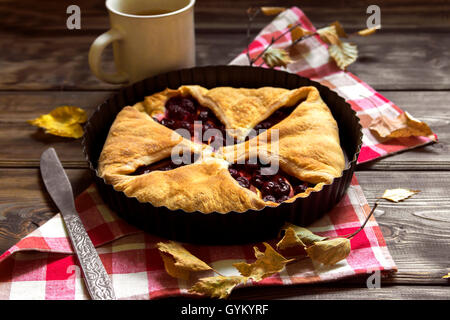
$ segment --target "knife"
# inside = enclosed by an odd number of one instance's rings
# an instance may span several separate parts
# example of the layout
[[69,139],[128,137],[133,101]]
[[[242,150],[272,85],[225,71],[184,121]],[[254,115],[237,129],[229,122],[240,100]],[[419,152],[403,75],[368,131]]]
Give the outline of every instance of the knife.
[[41,174],[45,185],[52,199],[60,211],[66,226],[71,242],[84,274],[84,279],[89,293],[92,299],[97,300],[114,300],[116,299],[110,278],[105,269],[92,242],[89,237],[75,208],[73,193],[71,185],[54,148],[49,148],[41,154],[40,165]]

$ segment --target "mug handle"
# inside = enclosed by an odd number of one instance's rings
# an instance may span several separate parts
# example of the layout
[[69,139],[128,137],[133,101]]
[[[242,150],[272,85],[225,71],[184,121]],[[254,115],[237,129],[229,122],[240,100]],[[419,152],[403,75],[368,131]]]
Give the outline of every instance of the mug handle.
[[114,41],[120,41],[123,37],[122,33],[116,29],[111,29],[97,37],[90,47],[89,54],[88,58],[90,67],[95,76],[104,81],[109,83],[116,84],[120,84],[127,83],[129,79],[128,75],[123,72],[110,73],[106,73],[102,70],[101,65],[101,56],[104,49],[110,44]]

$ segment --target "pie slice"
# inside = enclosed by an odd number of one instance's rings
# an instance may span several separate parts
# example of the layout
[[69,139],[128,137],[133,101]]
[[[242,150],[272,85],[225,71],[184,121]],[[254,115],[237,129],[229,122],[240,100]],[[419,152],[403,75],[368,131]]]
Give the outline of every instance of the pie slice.
[[111,128],[100,157],[98,173],[107,182],[130,197],[135,197],[142,202],[148,202],[157,207],[164,206],[172,210],[180,209],[187,212],[199,211],[205,213],[218,212],[223,213],[262,209],[266,206],[276,206],[283,202],[291,202],[300,197],[306,197],[313,191],[317,191],[342,174],[345,164],[343,151],[340,146],[338,127],[331,113],[315,87],[303,87],[293,90],[269,87],[256,89],[219,87],[210,90],[194,85],[170,89],[146,97],[144,101],[124,108],[117,116]]

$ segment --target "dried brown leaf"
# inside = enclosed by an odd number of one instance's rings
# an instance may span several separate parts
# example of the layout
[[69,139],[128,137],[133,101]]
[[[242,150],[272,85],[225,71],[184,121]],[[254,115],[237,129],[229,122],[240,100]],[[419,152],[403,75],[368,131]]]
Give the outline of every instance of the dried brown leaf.
[[296,26],[290,31],[292,42],[294,42],[304,37],[305,36],[312,34],[313,32],[299,26]]
[[322,241],[327,239],[327,237],[320,236],[315,234],[306,228],[298,226],[288,223],[287,223],[283,226],[282,230],[292,229],[299,240],[303,243],[308,246],[314,244],[315,242]]
[[300,239],[295,232],[291,227],[288,227],[285,231],[283,238],[278,242],[276,246],[278,250],[282,250],[291,247],[297,247],[295,246],[305,247],[305,245]]
[[336,238],[332,239],[316,242],[311,246],[306,248],[307,255],[313,260],[320,262],[326,265],[332,265],[346,258],[349,254],[351,250],[350,240],[346,238]]
[[264,253],[260,252],[258,248],[254,247],[255,252],[255,256],[257,260],[251,264],[243,262],[233,264],[234,267],[236,267],[242,276],[250,278],[255,281],[259,281],[265,278],[281,271],[285,266],[289,262],[294,260],[292,259],[286,259],[272,248],[268,243],[264,242],[264,245],[266,249]]
[[340,44],[341,42],[335,25],[331,25],[317,30],[317,33],[322,40],[328,44],[332,45],[335,44]]
[[262,57],[267,66],[271,68],[278,67],[276,66],[281,66],[286,67],[287,65],[293,61],[290,58],[288,53],[283,49],[273,48],[271,47],[266,50]]
[[175,260],[170,255],[160,252],[160,254],[163,260],[165,269],[167,273],[171,276],[175,278],[181,279],[188,280],[190,276],[190,271],[176,266],[175,264]]
[[303,248],[312,245],[316,242],[325,240],[328,238],[317,235],[313,233],[306,228],[300,227],[290,223],[287,223],[283,226],[284,234],[283,238],[277,243],[277,249],[282,250],[291,247],[299,246]]
[[399,188],[395,188],[397,189],[387,189],[382,196],[382,198],[393,202],[399,202],[404,200],[410,197],[415,194],[420,192],[420,190],[414,190]]
[[269,16],[277,15],[286,10],[286,8],[284,7],[261,7],[261,11],[264,15]]
[[385,116],[381,116],[377,118],[375,118],[369,126],[369,129],[375,133],[379,137],[383,139],[397,138],[401,137],[420,136],[430,136],[434,139],[433,133],[429,127],[426,123],[416,119],[411,116],[408,112],[404,112],[394,119]]
[[54,135],[73,138],[79,138],[83,136],[83,129],[80,124],[87,121],[87,114],[83,109],[72,106],[62,106],[56,108],[49,113],[32,120],[26,121],[30,124],[45,129],[45,132]]
[[166,256],[165,264],[166,270],[170,275],[174,275],[182,274],[179,276],[183,276],[187,275],[180,270],[191,271],[199,271],[212,270],[212,268],[204,262],[198,258],[193,255],[182,246],[178,243],[173,241],[167,242],[160,242],[156,245],[163,259],[164,259],[164,254],[170,255],[174,262],[169,261]]
[[228,297],[233,289],[238,285],[246,282],[247,278],[240,276],[216,276],[212,277],[202,278],[189,289],[189,292],[194,293],[202,294],[217,298],[223,299]]
[[349,65],[356,61],[358,54],[357,46],[355,44],[344,42],[337,44],[332,44],[328,49],[330,55],[335,61],[338,67],[343,70]]
[[332,23],[331,26],[334,26],[337,34],[340,38],[341,37],[347,38],[348,36],[343,27],[340,23],[339,21],[336,21]]

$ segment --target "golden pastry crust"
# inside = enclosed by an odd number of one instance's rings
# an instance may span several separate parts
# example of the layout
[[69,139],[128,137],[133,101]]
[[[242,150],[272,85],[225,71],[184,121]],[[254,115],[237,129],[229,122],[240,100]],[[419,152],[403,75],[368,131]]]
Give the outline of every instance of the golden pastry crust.
[[237,181],[231,177],[228,171],[228,163],[223,160],[212,158],[207,158],[202,162],[184,166],[168,171],[153,171],[149,173],[132,177],[119,175],[113,176],[108,176],[108,180],[113,184],[116,189],[122,191],[129,197],[135,197],[141,201],[149,202],[156,206],[164,206],[172,210],[181,209],[187,212],[199,211],[205,213],[215,212],[224,213],[232,211],[242,212],[251,209],[261,209],[267,204],[253,192],[248,189],[241,188]]
[[179,144],[184,146],[194,152],[200,152],[206,146],[193,143],[168,128],[157,123],[148,114],[139,111],[135,108],[127,106],[118,114],[110,130],[101,154],[99,160],[98,173],[102,176],[109,174],[120,174],[125,175],[133,173],[137,167],[153,163],[171,155],[172,148]]
[[[337,177],[341,175],[345,165],[344,155],[340,146],[338,128],[335,120],[315,87],[303,87],[295,90],[267,87],[255,89],[220,87],[209,90],[199,86],[182,86],[177,89],[168,89],[147,97],[142,102],[124,108],[118,115],[111,128],[100,157],[98,170],[99,176],[103,178],[117,190],[122,191],[129,197],[135,197],[142,202],[149,202],[156,206],[165,206],[172,210],[181,209],[187,212],[199,211],[205,213],[215,212],[226,213],[231,211],[242,212],[252,209],[258,210],[268,205],[275,206],[279,204],[262,200],[258,194],[248,189],[241,187],[228,171],[228,164],[257,155],[278,160],[282,170],[303,181],[316,185],[286,201],[291,202],[298,197],[306,197],[313,191],[317,191]],[[215,152],[208,146],[185,139],[170,129],[153,120],[152,117],[165,112],[165,104],[168,99],[177,95],[194,97],[203,106],[211,109],[227,129],[235,129],[235,136],[242,141],[254,126],[268,117],[279,108],[296,106],[295,110],[286,118],[262,134],[245,142],[221,148]],[[154,171],[141,175],[131,175],[139,166],[152,164],[162,159],[169,157],[174,147],[179,145],[203,157],[195,163],[167,171]],[[265,133],[268,139],[263,139]]]
[[[292,103],[294,99],[303,98],[307,92],[307,99],[299,104],[290,115],[264,133],[245,142],[245,146],[239,145],[226,146],[221,151],[231,161],[257,155],[266,154],[270,158],[277,158],[282,169],[289,174],[307,182],[316,184],[322,182],[329,184],[336,177],[340,176],[345,165],[345,159],[339,141],[339,132],[337,124],[328,108],[321,98],[317,90],[312,87],[301,87],[296,93],[291,95],[287,103]],[[279,133],[272,139],[274,129]],[[245,154],[237,150],[245,150]]]

